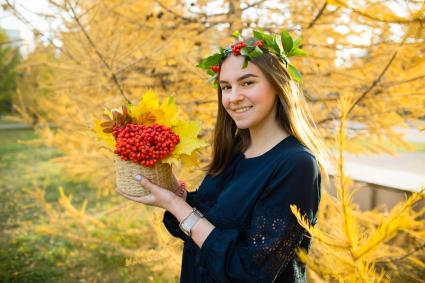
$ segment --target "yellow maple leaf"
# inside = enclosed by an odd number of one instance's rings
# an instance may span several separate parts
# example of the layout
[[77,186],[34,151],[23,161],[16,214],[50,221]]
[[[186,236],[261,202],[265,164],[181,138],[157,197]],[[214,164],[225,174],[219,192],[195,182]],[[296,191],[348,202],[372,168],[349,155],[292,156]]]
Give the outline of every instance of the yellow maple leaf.
[[[159,105],[158,96],[151,90],[150,90],[143,94],[141,101],[137,105],[133,104],[130,104],[127,106],[129,115],[135,118],[136,123],[141,124],[149,125],[153,123],[163,125],[169,127],[175,126],[178,122],[176,118],[176,108],[173,96],[168,97],[168,99],[164,99],[160,107]],[[153,122],[152,115],[156,118]]]
[[101,125],[100,126],[101,121],[96,119],[94,129],[97,135],[99,141],[109,147],[110,149],[115,150],[115,147],[116,143],[114,138],[112,134],[103,132],[103,129]]
[[142,95],[142,98],[138,104],[128,104],[127,108],[128,112],[131,117],[138,117],[143,114],[146,113],[151,112],[159,108],[158,96],[151,90],[149,90]]
[[182,154],[180,157],[182,162],[185,166],[194,166],[198,167],[199,165],[199,159],[200,155],[198,151],[196,150],[194,150],[191,155]]
[[174,98],[175,97],[171,96],[167,98],[169,99],[163,101],[160,108],[162,110],[163,114],[163,118],[164,119],[157,123],[164,125],[168,127],[176,126],[178,122],[176,118],[176,107],[174,103]]
[[140,102],[139,105],[141,105],[142,111],[145,112],[150,112],[159,108],[158,96],[151,90],[150,90],[145,93],[144,93]]
[[208,144],[202,140],[198,139],[197,137],[202,126],[201,122],[197,121],[191,121],[187,122],[185,121],[181,121],[178,125],[171,129],[180,137],[180,142],[176,146],[173,151],[172,155],[177,156],[181,154],[186,154],[190,156],[194,150],[204,146],[207,146]]
[[156,123],[156,118],[155,114],[154,114],[150,112],[146,112],[148,113],[143,113],[138,116],[136,116],[135,120],[136,124],[145,125],[150,125]]
[[154,123],[157,124],[167,126],[168,122],[166,120],[164,116],[164,112],[160,109],[157,109],[151,112],[155,118],[155,119]]
[[161,163],[167,163],[171,165],[172,166],[177,166],[177,168],[180,164],[180,160],[176,157],[171,155],[161,160]]
[[141,110],[142,110],[140,106],[138,105],[132,104],[128,104],[127,107],[128,110],[128,114],[132,117],[138,117],[142,114]]
[[177,167],[182,164],[185,166],[194,166],[198,167],[199,165],[199,159],[200,153],[196,150],[194,150],[191,155],[184,154],[180,154],[178,157],[171,155],[161,160],[162,163],[167,163],[173,166],[177,166]]

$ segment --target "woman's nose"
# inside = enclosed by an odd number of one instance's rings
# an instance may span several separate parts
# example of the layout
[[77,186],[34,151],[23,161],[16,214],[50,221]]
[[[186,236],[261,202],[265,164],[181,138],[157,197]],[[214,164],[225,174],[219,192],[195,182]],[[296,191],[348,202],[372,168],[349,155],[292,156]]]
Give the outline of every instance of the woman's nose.
[[231,92],[230,99],[229,97],[230,102],[239,101],[243,99],[243,97],[240,90],[237,87],[233,87]]

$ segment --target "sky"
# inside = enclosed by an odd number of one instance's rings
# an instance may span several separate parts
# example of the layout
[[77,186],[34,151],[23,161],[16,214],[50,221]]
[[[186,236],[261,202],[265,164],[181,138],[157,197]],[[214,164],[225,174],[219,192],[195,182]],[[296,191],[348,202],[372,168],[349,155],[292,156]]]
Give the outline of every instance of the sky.
[[[37,15],[37,13],[44,13],[49,10],[48,6],[47,1],[43,0],[10,0],[11,3],[16,3],[17,7],[24,17],[29,20],[34,27],[43,32],[48,34],[50,29],[48,22],[44,20],[41,16]],[[33,42],[34,38],[32,28],[28,25],[15,18],[14,16],[0,8],[0,27],[4,29],[9,30],[19,31],[19,36],[23,39],[22,46],[22,51],[27,52],[32,49],[34,45]],[[0,6],[4,5],[6,0],[0,0]]]

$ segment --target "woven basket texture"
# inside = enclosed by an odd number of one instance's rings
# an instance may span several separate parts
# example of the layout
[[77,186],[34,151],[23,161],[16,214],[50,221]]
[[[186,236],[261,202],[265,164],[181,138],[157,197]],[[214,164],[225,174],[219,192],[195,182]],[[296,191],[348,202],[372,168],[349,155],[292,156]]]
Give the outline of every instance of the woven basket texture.
[[145,167],[130,161],[121,160],[120,156],[114,155],[114,159],[116,171],[116,186],[118,190],[132,196],[144,196],[150,194],[149,190],[143,188],[139,181],[135,180],[134,176],[138,175],[142,175],[148,179],[151,182],[161,187],[169,190],[174,192],[173,187],[172,178],[170,178],[171,174],[171,168],[170,164],[157,162],[153,167]]

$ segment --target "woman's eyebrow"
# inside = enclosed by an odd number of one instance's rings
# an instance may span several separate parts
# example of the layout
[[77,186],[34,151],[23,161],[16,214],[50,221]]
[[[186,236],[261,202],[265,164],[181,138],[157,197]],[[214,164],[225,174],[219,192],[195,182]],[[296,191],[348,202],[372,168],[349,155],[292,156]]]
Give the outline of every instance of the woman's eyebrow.
[[[242,76],[237,79],[237,81],[240,81],[249,77],[259,77],[259,76],[252,74],[246,74]],[[228,83],[227,81],[221,80],[220,79],[219,83]]]

